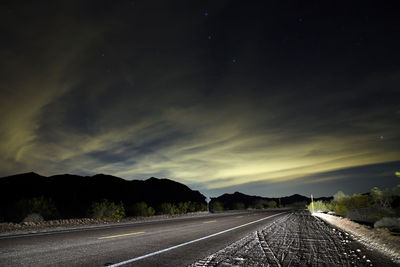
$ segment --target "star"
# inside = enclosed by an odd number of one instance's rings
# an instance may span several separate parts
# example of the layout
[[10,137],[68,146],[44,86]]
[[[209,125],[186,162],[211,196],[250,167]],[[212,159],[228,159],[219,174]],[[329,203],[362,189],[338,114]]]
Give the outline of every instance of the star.
[[212,39],[212,35],[210,35],[212,34],[208,35],[208,40],[211,40]]
[[204,13],[204,17],[205,15],[207,17],[209,14],[206,10]]
[[236,58],[233,58],[232,61],[234,63],[238,62],[237,61]]

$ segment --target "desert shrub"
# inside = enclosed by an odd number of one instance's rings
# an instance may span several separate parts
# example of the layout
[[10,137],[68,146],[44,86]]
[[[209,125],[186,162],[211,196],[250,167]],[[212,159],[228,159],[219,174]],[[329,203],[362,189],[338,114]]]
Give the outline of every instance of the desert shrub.
[[371,204],[370,200],[367,195],[357,194],[356,194],[352,196],[343,196],[339,198],[334,198],[333,202],[334,206],[334,212],[339,215],[343,216],[349,214],[352,210],[354,215],[355,214],[354,210],[359,210],[357,211],[361,216],[365,216],[360,213],[364,210],[367,211]]
[[214,201],[210,202],[210,211],[213,212],[222,212],[224,209],[223,204],[217,201]]
[[98,202],[94,202],[91,207],[89,211],[89,213],[90,217],[115,221],[119,221],[125,217],[125,211],[123,203],[121,202],[118,204],[113,203],[115,202],[111,202],[106,199],[102,200],[104,201]]
[[188,202],[179,202],[177,206],[177,213],[182,214],[186,214],[188,212],[189,204]]
[[245,208],[245,204],[240,202],[235,202],[237,203],[233,203],[232,208],[234,210],[244,210]]
[[47,220],[56,218],[58,216],[58,212],[54,203],[50,198],[48,199],[42,196],[38,197],[37,197],[30,199],[23,199],[17,202],[15,207],[16,209],[18,220],[20,221],[27,217],[30,214],[36,213],[41,215],[43,218]]
[[208,211],[208,207],[207,204],[203,203],[195,203],[195,211]]
[[277,205],[276,201],[275,201],[271,200],[273,201],[268,201],[266,205],[268,209],[269,208],[276,208],[277,206]]
[[375,221],[374,227],[377,228],[383,227],[387,228],[391,230],[400,231],[400,218],[390,217],[384,217],[376,222]]
[[336,201],[334,197],[334,212],[339,215],[343,215],[342,216],[346,214],[350,211],[350,197],[346,196],[345,198],[342,198]]
[[44,219],[40,214],[36,213],[32,213],[30,214],[23,219],[22,222],[43,222],[44,220]]
[[[314,204],[314,212],[319,211],[328,212],[329,210],[325,202],[321,201],[315,201]],[[310,212],[313,212],[312,207],[312,203],[310,203],[307,207]]]
[[391,204],[393,200],[393,194],[391,190],[390,189],[386,189],[382,190],[377,187],[374,187],[371,191],[370,195],[372,199],[372,200],[375,204],[376,205],[381,207],[385,209],[391,207]]
[[155,214],[155,210],[150,206],[149,206],[144,202],[138,202],[140,203],[136,203],[130,206],[128,210],[129,214],[133,216],[143,216],[147,217],[148,216],[152,216]]
[[334,194],[333,198],[333,202],[335,202],[340,201],[340,200],[348,197],[348,195],[347,195],[341,191],[340,190],[335,194]]
[[190,200],[188,203],[187,201],[188,206],[187,208],[187,212],[196,212],[196,203],[191,202]]
[[264,205],[262,203],[258,202],[259,203],[255,203],[254,206],[255,209],[263,209],[264,207]]
[[167,203],[162,203],[159,208],[159,213],[164,214],[174,215],[179,213],[177,206],[175,204]]

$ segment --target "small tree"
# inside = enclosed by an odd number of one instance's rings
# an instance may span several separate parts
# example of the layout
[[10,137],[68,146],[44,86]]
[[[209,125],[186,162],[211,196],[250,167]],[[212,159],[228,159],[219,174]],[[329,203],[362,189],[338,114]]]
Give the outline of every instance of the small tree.
[[174,215],[179,213],[178,210],[177,206],[175,204],[167,203],[162,203],[159,209],[161,214],[165,214]]
[[106,199],[102,200],[104,201],[98,202],[94,202],[91,207],[89,211],[89,213],[92,218],[96,218],[109,220],[118,221],[124,218],[125,216],[125,211],[123,203],[121,201],[118,205]]
[[[327,204],[322,201],[315,201],[314,204],[314,211],[321,211],[325,212],[329,211],[329,210],[326,205]],[[310,203],[307,207],[310,212],[312,212],[312,203]]]
[[348,195],[347,195],[340,190],[335,194],[334,194],[333,198],[335,198],[332,200],[336,202],[348,197]]
[[131,206],[130,205],[129,211],[128,209],[130,215],[137,216],[143,216],[147,217],[148,216],[152,216],[155,214],[155,210],[144,202],[138,202],[140,203],[136,203]]
[[264,205],[262,203],[258,202],[256,204],[255,202],[254,208],[257,209],[263,209],[264,207]]
[[186,214],[188,212],[189,204],[188,202],[181,202],[179,203],[178,204],[177,209],[178,213],[182,214]]
[[271,200],[273,201],[268,201],[267,204],[267,208],[276,208],[277,206],[277,205],[276,201]]
[[221,205],[223,204],[217,201],[213,201],[211,202],[210,203],[210,211],[213,212],[222,212],[224,209],[223,205]]
[[236,210],[244,210],[245,208],[245,204],[240,202],[237,202],[233,204],[233,209]]
[[392,201],[392,193],[389,189],[381,190],[377,187],[374,187],[371,191],[370,195],[374,203],[378,206],[384,209],[390,208],[390,205]]
[[17,212],[19,221],[31,214],[40,214],[43,218],[47,220],[56,218],[58,216],[58,212],[54,202],[53,202],[51,198],[46,198],[43,196],[39,196],[41,197],[37,197],[29,199],[23,199],[17,202],[16,207]]

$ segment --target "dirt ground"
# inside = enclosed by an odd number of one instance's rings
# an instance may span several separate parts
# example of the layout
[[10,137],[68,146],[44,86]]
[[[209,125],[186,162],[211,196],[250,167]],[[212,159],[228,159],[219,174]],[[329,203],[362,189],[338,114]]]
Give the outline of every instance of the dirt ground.
[[287,214],[248,236],[234,243],[228,247],[212,255],[193,264],[192,266],[398,266],[387,257],[373,251],[367,250],[365,246],[353,239],[352,235],[334,228],[320,219],[310,215],[309,211],[295,211]]

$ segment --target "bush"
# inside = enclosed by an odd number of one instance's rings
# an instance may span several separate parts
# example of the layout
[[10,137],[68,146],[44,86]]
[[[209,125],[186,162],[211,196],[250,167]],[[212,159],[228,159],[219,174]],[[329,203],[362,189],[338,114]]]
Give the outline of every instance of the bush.
[[335,202],[340,201],[340,200],[348,197],[348,195],[347,195],[341,191],[339,190],[335,195],[334,193],[333,200]]
[[189,202],[180,202],[179,204],[178,202],[177,209],[177,213],[182,214],[186,214],[188,212],[189,206]]
[[240,202],[237,202],[233,204],[232,209],[235,210],[244,210],[245,208],[245,204]]
[[375,205],[379,206],[385,209],[386,208],[390,208],[393,200],[393,195],[390,189],[388,189],[380,190],[379,188],[375,187],[371,190],[370,196],[375,204]]
[[17,216],[19,221],[23,220],[25,218],[30,214],[34,214],[35,213],[40,215],[45,219],[47,220],[56,218],[58,216],[58,212],[54,203],[50,198],[48,199],[42,196],[38,197],[37,197],[30,199],[23,199],[17,202],[16,205]]
[[165,214],[174,215],[179,213],[178,210],[177,206],[173,204],[169,203],[162,203],[160,206],[159,210],[161,214]]
[[148,216],[152,216],[155,214],[155,210],[144,202],[140,202],[134,204],[129,208],[128,213],[133,216],[142,216],[146,217]]
[[193,204],[195,205],[195,211],[208,211],[207,204],[203,203],[197,203]]
[[400,231],[400,218],[387,217],[383,217],[383,218],[376,222],[375,221],[374,227],[376,228],[383,227],[387,228],[391,230]]
[[264,207],[264,205],[263,204],[258,202],[258,204],[257,202],[254,206],[255,209],[263,209]]
[[22,222],[43,222],[44,220],[44,219],[40,214],[36,213],[32,213],[30,214],[24,218]]
[[93,203],[89,211],[89,213],[90,217],[115,221],[119,221],[125,217],[125,211],[123,203],[121,201],[118,205],[113,202],[111,202],[106,199],[102,200],[104,201]]
[[336,214],[344,216],[348,214],[350,211],[357,210],[365,209],[371,206],[371,203],[367,195],[357,194],[356,194],[352,196],[344,196],[336,200],[334,199],[333,204],[334,202],[334,211]]
[[307,207],[310,212],[313,212],[312,207],[313,204],[314,206],[314,212],[319,211],[326,212],[330,211],[329,210],[325,202],[321,201],[315,201],[314,204],[310,203]]
[[217,201],[213,201],[209,204],[210,206],[209,207],[211,212],[222,212],[224,209],[223,205],[221,205],[223,204]]
[[277,206],[277,205],[276,201],[271,200],[273,201],[268,201],[267,204],[267,208],[276,208]]

